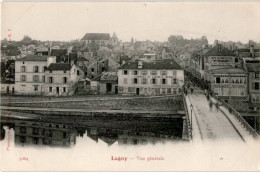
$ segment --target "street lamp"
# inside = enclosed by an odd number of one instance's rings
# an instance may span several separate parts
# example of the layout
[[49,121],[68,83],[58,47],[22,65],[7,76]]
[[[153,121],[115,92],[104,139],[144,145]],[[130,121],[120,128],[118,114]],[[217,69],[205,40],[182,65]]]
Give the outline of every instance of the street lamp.
[[192,115],[193,105],[191,103],[190,107],[191,111],[191,131],[192,129]]

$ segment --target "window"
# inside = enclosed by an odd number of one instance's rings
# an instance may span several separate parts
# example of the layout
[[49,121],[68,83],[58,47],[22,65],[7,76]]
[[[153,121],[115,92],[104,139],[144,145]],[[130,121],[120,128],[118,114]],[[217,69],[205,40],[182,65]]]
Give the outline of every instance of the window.
[[49,73],[52,73],[52,70],[49,70]]
[[25,66],[21,66],[21,72],[26,72],[26,67]]
[[147,79],[145,78],[142,79],[142,84],[146,84],[147,83]]
[[154,77],[152,80],[152,84],[156,84],[156,79]]
[[134,78],[134,84],[137,84],[138,82],[137,78]]
[[126,71],[125,69],[123,72],[124,75],[127,75],[128,73],[127,69]]
[[21,81],[24,82],[26,81],[26,75],[21,75]]
[[147,71],[142,71],[141,74],[143,75],[147,75]]
[[66,84],[67,82],[67,77],[63,77],[63,83]]
[[80,71],[78,69],[77,71],[77,75],[79,76],[80,75]]
[[255,72],[255,79],[259,79],[259,72]]
[[49,83],[53,83],[53,77],[49,77]]
[[161,75],[167,75],[167,71],[163,70],[165,71],[161,71]]
[[42,76],[42,82],[45,83],[45,76]]
[[127,78],[124,78],[124,84],[127,84]]
[[39,82],[39,76],[37,75],[33,75],[33,82]]
[[177,79],[175,77],[173,80],[173,84],[177,84]]
[[45,68],[43,65],[42,70],[43,73],[45,69]]
[[162,84],[166,84],[166,79],[162,79]]
[[170,94],[171,94],[171,88],[167,88],[167,93]]
[[63,92],[66,92],[66,87],[63,87]]
[[156,70],[152,70],[151,74],[153,75],[157,75],[157,71]]
[[259,82],[255,82],[255,90],[259,90]]
[[102,67],[101,70],[103,73],[105,71],[105,67]]
[[235,62],[238,62],[238,58],[235,58]]
[[66,73],[66,70],[64,70],[64,73]]
[[91,68],[91,72],[94,72],[94,68]]
[[138,71],[134,70],[133,73],[133,75],[138,75]]
[[219,84],[220,84],[220,77],[216,77],[216,83]]
[[173,75],[177,75],[177,71],[173,71]]
[[34,91],[38,91],[39,86],[38,85],[34,85]]
[[49,87],[49,92],[52,92],[52,87]]
[[38,66],[34,66],[34,68],[33,68],[35,73],[38,73],[39,71],[39,70]]

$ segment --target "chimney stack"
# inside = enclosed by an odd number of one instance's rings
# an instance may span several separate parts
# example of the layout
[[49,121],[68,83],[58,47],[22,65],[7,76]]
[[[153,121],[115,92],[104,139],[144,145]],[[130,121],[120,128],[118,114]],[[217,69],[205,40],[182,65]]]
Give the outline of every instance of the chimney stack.
[[141,69],[142,69],[143,65],[142,61],[139,60],[138,63],[138,68]]
[[251,45],[250,48],[250,56],[254,58],[255,57],[254,50],[254,45]]

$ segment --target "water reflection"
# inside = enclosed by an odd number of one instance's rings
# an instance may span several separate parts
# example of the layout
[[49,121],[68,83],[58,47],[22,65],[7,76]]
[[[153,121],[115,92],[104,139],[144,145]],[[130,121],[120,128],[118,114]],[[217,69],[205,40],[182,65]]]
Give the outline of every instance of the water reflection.
[[[141,145],[163,143],[170,141],[182,141],[183,120],[180,118],[167,119],[163,120],[159,118],[148,121],[150,120],[144,119],[139,119],[138,122],[130,120],[118,121],[113,120],[97,121],[93,119],[91,122],[85,122],[72,123],[60,120],[52,121],[17,120],[13,120],[12,122],[1,122],[1,140],[5,139],[5,132],[3,126],[7,126],[14,129],[14,140],[15,144],[24,146],[29,145],[35,145],[42,146],[46,145],[51,146],[58,146],[69,147],[75,145],[77,137],[85,137],[85,135],[93,140],[97,143],[101,140],[109,146],[117,142],[119,146],[124,145]],[[122,126],[123,123],[127,127]]]

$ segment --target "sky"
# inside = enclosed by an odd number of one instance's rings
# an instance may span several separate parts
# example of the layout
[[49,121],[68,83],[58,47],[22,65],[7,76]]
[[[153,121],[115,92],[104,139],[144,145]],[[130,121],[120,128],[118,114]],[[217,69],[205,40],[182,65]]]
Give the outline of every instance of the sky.
[[67,41],[77,39],[81,39],[85,33],[110,33],[111,36],[115,32],[120,40],[125,41],[130,41],[132,37],[137,40],[166,41],[170,35],[182,35],[186,38],[199,38],[204,35],[208,37],[209,43],[213,43],[215,39],[223,41],[239,41],[246,43],[251,40],[260,42],[260,2],[3,2],[2,5],[1,35],[2,39],[8,38],[8,33],[11,33],[11,40],[21,40],[24,35],[28,35],[32,38],[38,40],[53,40]]

